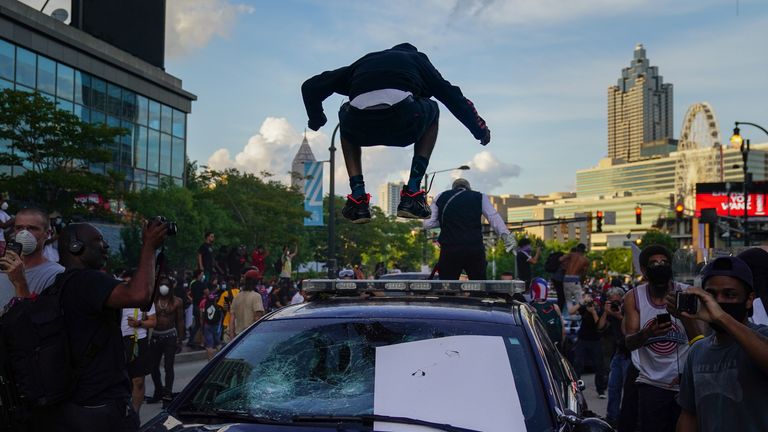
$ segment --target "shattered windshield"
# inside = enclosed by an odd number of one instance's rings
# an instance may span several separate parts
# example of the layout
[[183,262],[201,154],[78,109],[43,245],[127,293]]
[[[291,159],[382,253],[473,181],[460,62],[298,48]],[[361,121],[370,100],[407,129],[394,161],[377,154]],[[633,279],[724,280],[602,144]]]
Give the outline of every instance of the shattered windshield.
[[544,399],[527,343],[520,328],[499,324],[457,321],[381,319],[293,319],[264,321],[246,335],[212,370],[184,405],[183,411],[206,412],[241,412],[257,417],[289,421],[296,416],[357,416],[373,414],[376,347],[450,336],[469,335],[502,336],[504,340],[528,431],[548,430],[551,426]]

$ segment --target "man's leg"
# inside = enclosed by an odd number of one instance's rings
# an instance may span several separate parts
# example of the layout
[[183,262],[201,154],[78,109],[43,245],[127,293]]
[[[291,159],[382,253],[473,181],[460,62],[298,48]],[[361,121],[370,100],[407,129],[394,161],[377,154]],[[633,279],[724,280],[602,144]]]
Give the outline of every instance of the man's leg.
[[627,358],[622,354],[616,353],[611,360],[608,384],[608,400],[606,417],[612,425],[616,425],[619,418],[621,397],[622,395],[623,382],[625,378]]
[[150,350],[152,354],[151,376],[154,386],[154,391],[152,400],[157,401],[162,395],[162,382],[159,367],[161,358],[163,354],[163,340],[154,336],[150,345]]
[[143,402],[145,387],[144,379],[145,380],[144,375],[139,377],[132,377],[132,394],[131,399],[134,410],[138,413]]
[[638,386],[636,382],[639,372],[630,360],[625,375],[619,418],[618,432],[635,432],[637,428],[639,412],[638,403]]
[[439,261],[437,266],[440,280],[458,280],[462,270],[462,267],[459,260],[456,256],[461,254],[461,250],[453,250],[448,246],[443,246],[440,251]]
[[438,123],[436,120],[415,144],[408,184],[408,191],[415,192],[420,190],[422,180],[426,172],[430,158],[435,146],[438,132]]
[[666,390],[645,384],[638,384],[640,432],[674,432],[679,414],[680,410],[679,406],[676,401],[677,392]]
[[369,197],[365,190],[365,185],[362,173],[361,151],[361,147],[353,143],[342,137],[341,142],[346,166],[349,177],[349,181],[351,192],[347,197],[347,201],[342,211],[342,215],[354,223],[366,223],[370,221],[371,217],[369,202]]
[[487,279],[487,263],[485,255],[485,251],[482,247],[478,250],[468,253],[464,261],[464,265],[467,275],[470,280],[483,280]]
[[163,348],[164,361],[165,381],[165,385],[164,394],[167,396],[172,396],[174,377],[175,377],[174,366],[176,351],[176,337],[168,337],[164,339]]
[[602,343],[599,339],[598,341],[590,341],[590,358],[594,368],[596,390],[599,396],[605,397],[605,392],[607,384],[604,374],[604,364]]

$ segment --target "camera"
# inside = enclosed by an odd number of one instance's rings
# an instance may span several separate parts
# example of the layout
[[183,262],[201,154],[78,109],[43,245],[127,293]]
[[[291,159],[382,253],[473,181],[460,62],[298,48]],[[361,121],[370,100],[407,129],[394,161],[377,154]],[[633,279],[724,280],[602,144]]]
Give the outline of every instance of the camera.
[[23,245],[20,243],[16,241],[8,241],[6,245],[5,251],[4,254],[9,250],[14,251],[17,255],[21,256],[22,254]]
[[611,303],[610,301],[610,306],[611,310],[615,312],[619,312],[621,310],[621,306],[620,302],[612,301]]
[[178,228],[176,222],[167,220],[164,216],[157,216],[151,220],[150,224],[158,223],[161,224],[165,224],[167,227],[167,236],[174,236],[178,233]]
[[676,293],[676,307],[679,312],[684,312],[688,313],[692,315],[697,313],[698,309],[698,297],[693,294],[689,294],[681,291]]

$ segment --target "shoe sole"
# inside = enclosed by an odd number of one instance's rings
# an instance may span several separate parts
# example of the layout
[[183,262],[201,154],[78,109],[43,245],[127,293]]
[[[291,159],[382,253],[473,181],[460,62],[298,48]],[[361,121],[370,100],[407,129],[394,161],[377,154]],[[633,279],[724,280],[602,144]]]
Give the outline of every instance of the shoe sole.
[[416,215],[410,212],[403,210],[398,210],[397,213],[397,217],[399,217],[411,219],[429,219],[431,215],[422,216]]

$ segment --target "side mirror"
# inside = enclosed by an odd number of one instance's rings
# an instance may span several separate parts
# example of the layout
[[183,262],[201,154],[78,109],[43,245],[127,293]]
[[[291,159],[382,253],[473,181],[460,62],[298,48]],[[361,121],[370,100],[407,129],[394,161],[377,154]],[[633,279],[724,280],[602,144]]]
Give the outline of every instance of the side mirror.
[[583,380],[578,380],[577,383],[577,387],[579,391],[584,391],[586,388],[586,386]]

